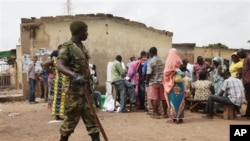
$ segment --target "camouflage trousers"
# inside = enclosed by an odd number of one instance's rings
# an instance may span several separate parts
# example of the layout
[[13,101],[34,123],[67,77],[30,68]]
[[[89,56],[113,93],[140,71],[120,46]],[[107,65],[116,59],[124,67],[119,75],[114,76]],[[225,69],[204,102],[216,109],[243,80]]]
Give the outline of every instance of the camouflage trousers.
[[61,135],[65,136],[69,136],[70,134],[74,132],[74,130],[78,123],[80,119],[81,118],[84,123],[86,128],[88,132],[88,134],[96,133],[99,132],[99,127],[88,104],[87,105],[86,100],[82,94],[79,94],[79,90],[78,92],[72,92],[72,91],[66,93],[65,109],[65,113],[66,117],[61,127],[60,126],[60,131]]

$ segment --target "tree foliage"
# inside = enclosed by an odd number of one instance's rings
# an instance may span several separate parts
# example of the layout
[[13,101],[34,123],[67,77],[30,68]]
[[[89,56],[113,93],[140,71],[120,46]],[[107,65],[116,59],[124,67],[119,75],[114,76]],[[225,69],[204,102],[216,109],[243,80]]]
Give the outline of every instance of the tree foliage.
[[211,48],[226,48],[227,50],[228,46],[225,45],[220,43],[215,43],[217,44],[210,44],[206,46],[202,46],[204,47]]

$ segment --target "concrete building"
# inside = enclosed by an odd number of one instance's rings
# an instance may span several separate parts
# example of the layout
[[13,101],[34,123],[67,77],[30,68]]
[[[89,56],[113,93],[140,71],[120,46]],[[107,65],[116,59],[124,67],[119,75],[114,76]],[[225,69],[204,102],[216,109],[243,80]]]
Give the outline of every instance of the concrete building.
[[152,27],[148,27],[144,24],[120,17],[117,17],[110,14],[88,14],[84,15],[66,16],[46,17],[42,17],[39,19],[31,17],[30,19],[22,18],[20,27],[21,33],[21,44],[20,49],[17,49],[17,60],[21,61],[21,65],[18,65],[18,72],[22,73],[21,77],[18,77],[18,81],[19,85],[23,90],[24,97],[27,98],[28,90],[28,84],[26,82],[26,67],[29,60],[29,56],[35,55],[39,55],[39,62],[46,61],[49,57],[50,52],[57,48],[57,46],[69,40],[71,36],[69,28],[70,23],[75,20],[83,20],[88,26],[88,31],[89,35],[87,40],[83,43],[87,48],[91,57],[90,63],[97,65],[97,72],[99,80],[99,87],[102,92],[105,92],[106,68],[107,63],[114,60],[116,55],[122,55],[125,64],[129,62],[129,58],[133,55],[139,57],[139,53],[143,50],[148,51],[149,48],[153,46],[157,47],[159,56],[165,59],[168,51],[172,46],[172,39],[173,33],[168,31],[155,29]]
[[[173,43],[172,47],[177,49],[179,52],[181,56],[181,58],[187,58],[191,64],[195,63],[198,56],[202,56],[203,58],[207,60],[211,63],[211,60],[215,57],[220,56],[225,59],[231,60],[231,55],[239,49],[225,48],[217,48],[201,47],[197,47],[195,43]],[[248,53],[250,51],[246,49],[245,49]]]
[[179,51],[181,58],[185,58],[189,60],[189,63],[193,64],[194,62],[194,52],[196,45],[195,43],[173,43],[172,47],[177,49]]

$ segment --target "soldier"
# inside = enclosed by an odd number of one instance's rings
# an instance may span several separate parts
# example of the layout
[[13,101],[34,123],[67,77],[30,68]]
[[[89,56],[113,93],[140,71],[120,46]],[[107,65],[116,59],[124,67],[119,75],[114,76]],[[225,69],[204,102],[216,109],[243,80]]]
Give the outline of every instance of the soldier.
[[81,21],[75,21],[70,24],[70,28],[72,37],[69,41],[63,44],[61,49],[59,52],[57,59],[58,66],[58,70],[66,76],[64,83],[64,90],[66,94],[65,109],[65,113],[66,117],[60,129],[61,136],[60,141],[68,141],[70,134],[74,132],[74,130],[78,123],[81,117],[85,125],[87,130],[93,141],[100,141],[99,134],[99,127],[95,119],[94,115],[91,111],[90,106],[86,101],[84,95],[90,95],[92,92],[90,81],[91,77],[89,67],[89,61],[90,57],[85,47],[81,41],[85,41],[87,39],[88,33],[87,31],[88,29],[87,25]]

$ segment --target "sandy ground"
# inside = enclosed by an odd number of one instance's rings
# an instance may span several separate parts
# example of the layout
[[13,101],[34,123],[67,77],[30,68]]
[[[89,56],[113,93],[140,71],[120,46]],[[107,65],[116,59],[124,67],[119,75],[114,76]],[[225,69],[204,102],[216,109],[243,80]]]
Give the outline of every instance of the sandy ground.
[[[108,137],[109,141],[163,141],[167,140],[178,141],[188,140],[197,141],[229,141],[229,124],[250,124],[249,120],[239,117],[234,120],[224,120],[220,115],[211,120],[201,118],[202,114],[200,113],[192,113],[188,110],[185,111],[185,119],[183,124],[174,124],[166,123],[166,119],[163,118],[159,119],[154,119],[150,117],[143,111],[139,111],[135,110],[130,113],[109,113],[97,109],[97,113],[106,133]],[[30,105],[26,102],[11,102],[7,103],[0,103],[0,135],[1,141],[59,141],[59,128],[62,122],[48,123],[54,120],[54,119],[47,107],[46,103],[42,103]],[[74,133],[70,137],[70,141],[79,141],[81,140],[90,141],[90,137],[88,135],[82,122],[79,122]],[[244,109],[244,105],[242,109]]]
[[[229,141],[229,126],[232,124],[250,124],[250,120],[247,120],[238,116],[236,120],[226,120],[222,119],[222,113],[211,120],[201,118],[202,113],[192,113],[188,110],[185,111],[185,116],[184,123],[180,124],[176,124],[166,123],[167,119],[162,118],[160,119],[153,119],[143,111],[133,109],[133,111],[129,113],[110,113],[97,109],[96,110],[97,114],[110,141],[164,141],[168,140],[175,141]],[[63,121],[49,123],[54,120],[54,118],[48,109],[46,103],[30,104],[26,101],[21,102],[10,102],[0,103],[0,141],[59,141],[59,128]],[[89,141],[91,140],[87,133],[83,123],[80,121],[74,133],[70,137],[70,141]],[[242,106],[241,113],[244,113],[245,105]],[[104,141],[102,136],[100,140]]]

